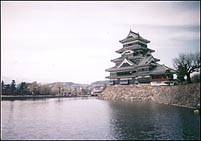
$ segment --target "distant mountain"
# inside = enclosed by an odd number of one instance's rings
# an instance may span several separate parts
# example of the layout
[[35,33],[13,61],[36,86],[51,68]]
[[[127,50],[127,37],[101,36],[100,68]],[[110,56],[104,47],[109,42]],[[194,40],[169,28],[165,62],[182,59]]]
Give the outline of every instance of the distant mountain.
[[[79,87],[85,88],[90,86],[87,84],[82,84],[70,82],[60,82],[58,83],[62,83],[62,85],[66,88],[81,88]],[[58,82],[53,82],[55,83],[50,83],[48,84],[50,88],[55,87]]]
[[103,80],[101,81],[96,81],[91,83],[90,86],[92,87],[97,86],[101,86],[109,84],[109,80]]
[[[63,84],[62,85],[66,88],[81,88],[79,87],[86,88],[92,88],[98,86],[103,86],[109,84],[109,80],[104,80],[100,81],[97,81],[93,82],[90,84],[83,84],[71,82],[59,82]],[[50,88],[55,87],[58,82],[53,82],[55,83],[50,83],[48,84]]]

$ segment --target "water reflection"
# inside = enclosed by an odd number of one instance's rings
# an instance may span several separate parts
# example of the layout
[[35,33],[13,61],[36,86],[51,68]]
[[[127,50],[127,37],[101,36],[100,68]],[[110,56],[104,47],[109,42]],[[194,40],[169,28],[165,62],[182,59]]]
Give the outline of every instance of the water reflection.
[[117,139],[129,140],[140,139],[147,139],[151,140],[156,139],[169,139],[173,140],[178,139],[176,140],[183,139],[200,139],[200,128],[198,124],[200,120],[198,116],[193,115],[192,109],[182,108],[154,103],[130,102],[110,102],[110,106],[112,110],[112,116],[110,121],[111,125],[111,129],[113,136]]
[[100,100],[93,98],[50,98],[52,99],[30,100],[2,101],[2,138],[5,139],[119,139],[127,140],[130,139],[151,139],[149,140],[158,139],[170,139],[174,140],[183,139],[200,139],[200,129],[199,124],[200,122],[199,115],[194,115],[191,109],[177,107],[159,104],[138,102],[115,102]]
[[[2,135],[3,139],[113,139],[110,133],[110,129],[108,125],[110,117],[110,109],[107,102],[98,100],[94,98],[83,99],[81,98],[61,98],[59,99],[53,99],[33,101],[22,101],[18,100],[14,101],[3,101],[2,112]],[[9,110],[12,102],[14,105],[14,111]]]

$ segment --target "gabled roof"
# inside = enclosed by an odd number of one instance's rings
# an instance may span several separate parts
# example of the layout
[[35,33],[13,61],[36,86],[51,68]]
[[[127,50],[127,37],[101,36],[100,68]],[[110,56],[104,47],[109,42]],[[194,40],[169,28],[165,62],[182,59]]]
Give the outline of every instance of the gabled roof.
[[134,63],[129,60],[127,60],[126,57],[118,67],[119,68],[125,63],[126,63],[130,66],[134,65]]
[[157,63],[157,66],[153,69],[155,70],[150,71],[149,75],[150,74],[163,74],[167,73],[168,70],[169,72],[170,73],[174,73],[172,74],[176,73],[176,71],[164,65],[161,65]]
[[105,70],[109,72],[114,72],[119,71],[117,72],[121,71],[125,71],[130,70],[135,68],[135,66],[130,66],[126,67],[119,67],[121,68],[114,67],[107,69]]
[[150,43],[150,41],[146,39],[145,39],[138,34],[140,33],[137,33],[133,32],[130,28],[130,31],[126,38],[122,40],[118,41],[121,43],[128,42],[126,41],[140,40],[146,43]]
[[[122,56],[115,59],[110,60],[113,62],[120,62],[124,60],[125,57],[126,59],[126,56]],[[143,57],[141,56],[127,56],[128,59],[134,61],[132,60],[138,59]]]
[[151,55],[152,56],[149,56],[143,57],[139,64],[138,63],[139,66],[149,64],[152,62],[154,62],[161,61],[159,59],[155,58]]
[[134,51],[129,49],[127,50],[125,50],[122,54],[122,55],[125,54],[130,54],[134,53]]
[[144,65],[150,63],[151,60],[153,60],[153,56],[149,56],[147,57],[143,57],[141,61],[139,62],[138,66]]

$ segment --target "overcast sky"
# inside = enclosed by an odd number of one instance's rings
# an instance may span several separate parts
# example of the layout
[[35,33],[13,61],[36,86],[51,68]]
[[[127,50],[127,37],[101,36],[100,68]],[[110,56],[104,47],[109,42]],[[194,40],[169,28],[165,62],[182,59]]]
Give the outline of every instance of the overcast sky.
[[139,32],[142,37],[151,41],[147,46],[154,50],[153,56],[161,60],[159,63],[164,64],[169,67],[173,67],[172,63],[172,59],[176,57],[181,53],[190,53],[199,52],[200,42],[200,2],[124,2],[116,1],[108,2],[104,1],[90,2],[85,1],[69,2],[65,1],[55,2],[4,2],[1,2],[1,77],[4,81],[10,81],[14,78],[18,82],[24,81],[29,82],[35,81],[44,83],[60,81],[63,82],[89,83],[99,80],[103,80],[110,74],[104,70],[115,65],[110,60],[121,56],[114,52],[123,47],[119,40],[124,39],[128,34],[130,29],[135,32]]

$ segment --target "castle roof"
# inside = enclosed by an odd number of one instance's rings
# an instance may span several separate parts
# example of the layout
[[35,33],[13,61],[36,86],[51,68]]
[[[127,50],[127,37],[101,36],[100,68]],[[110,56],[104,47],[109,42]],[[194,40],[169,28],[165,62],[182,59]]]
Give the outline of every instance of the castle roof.
[[144,39],[141,35],[140,37],[139,33],[136,33],[131,30],[130,31],[126,38],[122,40],[121,40],[118,42],[123,43],[131,41],[138,40],[142,41],[146,43],[150,43],[150,41],[146,39]]
[[130,30],[130,31],[126,38],[122,40],[119,41],[123,44],[123,48],[120,49],[116,51],[116,53],[120,53],[121,55],[122,56],[112,60],[111,61],[115,63],[115,66],[111,68],[105,70],[105,71],[110,72],[110,76],[109,76],[105,78],[114,79],[121,78],[119,79],[128,78],[130,79],[137,78],[137,80],[140,75],[139,79],[141,82],[140,77],[144,79],[145,79],[145,76],[148,80],[147,76],[156,75],[165,75],[172,74],[176,73],[176,71],[164,65],[158,64],[157,62],[161,60],[156,58],[152,57],[152,52],[156,51],[151,49],[147,48],[147,43],[151,42],[147,40],[140,36],[139,33],[136,33]]
[[124,58],[127,58],[131,60],[134,59],[138,59],[142,57],[143,56],[122,56],[115,59],[110,60],[113,62],[119,62],[123,61]]
[[138,65],[140,66],[144,65],[149,64],[152,62],[156,63],[154,62],[159,61],[161,61],[159,59],[155,58],[152,56],[145,56],[147,57],[143,57],[141,61],[140,61]]
[[155,73],[155,75],[167,73],[169,72],[170,73],[176,73],[176,71],[164,65],[157,64],[157,68],[156,66],[152,71],[151,70],[149,74],[150,74],[154,75]]
[[[125,67],[125,69],[129,69],[129,67],[134,68],[141,67],[149,65],[156,65],[154,64],[158,61],[160,61],[160,59],[155,58],[152,56],[144,56],[146,57],[141,57],[141,59],[139,63],[137,64],[131,63],[133,64],[127,67]],[[125,59],[124,57],[119,57],[121,58],[117,58],[116,60],[114,59],[115,60],[111,60],[115,62],[122,61],[122,62],[121,65],[124,61],[122,60],[126,60]],[[106,70],[109,71],[118,70],[118,67],[113,67],[109,69]],[[131,58],[127,59],[128,60]],[[127,56],[126,58],[128,58]],[[130,60],[129,62],[131,62]]]
[[123,52],[130,49],[135,50],[139,50],[140,49],[144,50],[148,50],[152,52],[156,51],[149,48],[140,46],[141,45],[132,45],[134,46],[124,47],[114,52],[120,53],[124,53]]
[[142,65],[151,63],[151,61],[156,62],[161,60],[156,58],[155,59],[152,55],[150,56],[144,56],[146,57],[138,56],[122,56],[118,58],[111,60],[113,62],[121,62],[126,58],[130,60],[133,60],[142,58],[142,59],[139,63],[138,65]]

